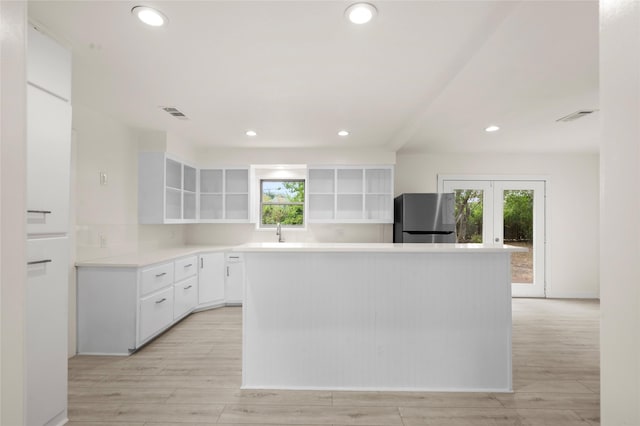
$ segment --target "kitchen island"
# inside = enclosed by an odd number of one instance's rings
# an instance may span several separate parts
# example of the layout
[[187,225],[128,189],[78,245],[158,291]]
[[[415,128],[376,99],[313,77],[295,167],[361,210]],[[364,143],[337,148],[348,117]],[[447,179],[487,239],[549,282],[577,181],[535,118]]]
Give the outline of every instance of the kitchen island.
[[527,249],[500,245],[464,244],[381,244],[253,243],[233,249],[244,254],[246,272],[243,309],[243,352],[242,387],[248,389],[414,390],[427,391],[512,391],[511,344],[511,298],[510,253]]

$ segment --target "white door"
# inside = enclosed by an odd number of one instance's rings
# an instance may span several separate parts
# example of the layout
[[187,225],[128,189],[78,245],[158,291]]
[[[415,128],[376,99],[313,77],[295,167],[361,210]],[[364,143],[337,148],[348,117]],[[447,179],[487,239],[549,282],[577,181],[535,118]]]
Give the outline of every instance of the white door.
[[493,180],[450,178],[440,177],[439,188],[444,192],[452,192],[456,194],[456,227],[458,242],[465,243],[493,243],[514,245],[528,248],[528,253],[512,253],[512,294],[516,297],[545,297],[545,180]]

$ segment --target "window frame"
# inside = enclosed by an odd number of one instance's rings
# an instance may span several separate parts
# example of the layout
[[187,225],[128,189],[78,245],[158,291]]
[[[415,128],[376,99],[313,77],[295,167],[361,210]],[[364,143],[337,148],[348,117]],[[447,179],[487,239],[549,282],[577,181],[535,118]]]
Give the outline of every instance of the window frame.
[[[298,225],[286,224],[281,224],[281,228],[300,229],[306,229],[306,179],[302,178],[287,178],[283,179],[265,178],[258,179],[260,188],[259,195],[260,201],[259,206],[258,229],[274,229],[278,226],[275,224],[263,224],[263,206],[270,205],[277,206],[298,205],[302,207],[302,223]],[[263,202],[263,182],[301,182],[304,186],[304,196],[303,201],[299,202],[268,203]]]

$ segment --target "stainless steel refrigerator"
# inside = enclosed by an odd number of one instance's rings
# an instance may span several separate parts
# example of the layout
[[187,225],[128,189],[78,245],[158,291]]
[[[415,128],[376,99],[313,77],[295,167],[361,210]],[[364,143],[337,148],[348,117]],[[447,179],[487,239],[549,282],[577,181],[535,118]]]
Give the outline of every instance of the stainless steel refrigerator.
[[455,197],[453,193],[404,193],[394,199],[394,243],[456,243],[455,215],[454,210]]

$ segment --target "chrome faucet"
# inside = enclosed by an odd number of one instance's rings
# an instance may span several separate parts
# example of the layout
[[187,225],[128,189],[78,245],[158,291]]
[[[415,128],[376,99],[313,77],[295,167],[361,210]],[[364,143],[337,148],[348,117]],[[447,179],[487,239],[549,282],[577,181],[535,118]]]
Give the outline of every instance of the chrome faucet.
[[282,242],[284,241],[282,237],[282,233],[281,224],[279,221],[277,224],[276,230],[276,234],[278,237],[278,242]]

